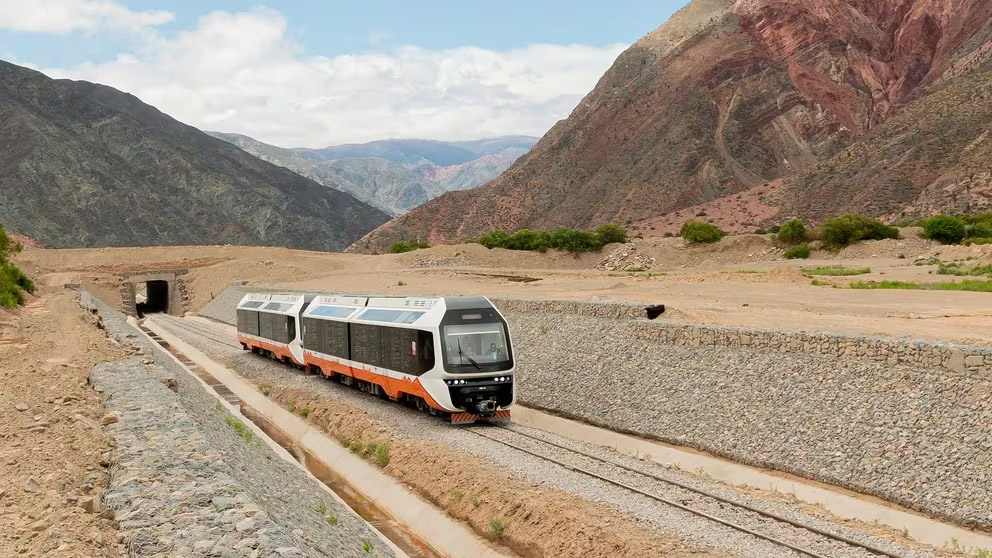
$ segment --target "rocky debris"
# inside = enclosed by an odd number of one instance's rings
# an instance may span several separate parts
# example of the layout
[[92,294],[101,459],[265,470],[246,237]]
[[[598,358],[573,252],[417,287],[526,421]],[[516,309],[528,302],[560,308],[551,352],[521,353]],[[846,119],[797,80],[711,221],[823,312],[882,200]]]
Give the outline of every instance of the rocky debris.
[[449,267],[455,267],[465,265],[465,263],[462,258],[456,256],[454,257],[443,257],[433,258],[425,257],[415,259],[409,266],[413,268],[423,269]]
[[29,410],[29,406],[25,404],[19,404],[15,405],[15,410],[22,412]]
[[625,243],[618,246],[595,267],[598,269],[612,271],[621,270],[642,271],[651,269],[655,264],[655,259],[647,255],[640,252],[635,244],[631,243]]
[[105,425],[104,426],[116,423],[119,421],[119,417],[118,413],[114,412],[110,412],[103,416],[100,421],[101,425]]
[[36,479],[32,476],[27,479],[24,485],[24,492],[38,492],[40,489],[40,485]]

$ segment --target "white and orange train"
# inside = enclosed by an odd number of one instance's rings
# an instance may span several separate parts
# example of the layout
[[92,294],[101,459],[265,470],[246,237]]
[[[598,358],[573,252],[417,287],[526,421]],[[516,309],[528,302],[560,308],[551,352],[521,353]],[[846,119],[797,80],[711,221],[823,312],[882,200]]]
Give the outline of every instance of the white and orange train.
[[365,391],[414,405],[420,409],[443,416],[454,424],[510,421],[510,407],[515,400],[513,351],[505,319],[486,297],[393,297],[299,294],[247,294],[237,306],[238,339],[243,348],[358,387]]

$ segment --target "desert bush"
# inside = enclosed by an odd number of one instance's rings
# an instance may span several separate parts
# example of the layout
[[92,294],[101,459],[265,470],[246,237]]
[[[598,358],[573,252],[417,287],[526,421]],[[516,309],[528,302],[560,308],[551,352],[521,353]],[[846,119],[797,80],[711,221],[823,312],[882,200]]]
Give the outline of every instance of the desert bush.
[[968,225],[967,228],[967,238],[971,238],[992,239],[992,221],[987,222],[980,222]]
[[420,249],[430,248],[430,244],[418,241],[400,241],[392,244],[389,248],[389,253],[395,254],[408,252]]
[[501,248],[513,250],[536,251],[544,252],[549,249],[566,251],[576,254],[589,251],[600,250],[605,244],[627,242],[627,230],[617,225],[608,224],[598,227],[592,231],[562,227],[551,232],[522,229],[511,234],[505,231],[499,230],[484,235],[473,241],[488,248]]
[[506,248],[513,250],[535,251],[544,252],[550,247],[549,236],[547,232],[543,231],[536,231],[529,229],[522,229],[513,233],[507,240]]
[[586,231],[567,228],[558,228],[549,235],[550,244],[554,249],[566,251],[574,254],[601,249],[602,244],[596,234]]
[[941,215],[928,218],[921,221],[924,238],[937,241],[943,244],[958,244],[967,236],[967,227],[964,221],[953,217]]
[[805,224],[802,220],[793,218],[787,221],[781,226],[775,240],[788,244],[797,244],[806,241],[806,228]]
[[865,240],[897,239],[899,235],[897,229],[865,216],[856,214],[849,214],[829,219],[820,227],[819,236],[825,247],[839,248]]
[[0,225],[0,307],[13,308],[24,304],[25,300],[24,292],[34,292],[35,287],[32,281],[15,265],[9,261],[8,257],[21,251],[21,245],[10,238],[4,228]]
[[605,224],[596,228],[594,232],[601,246],[613,243],[627,243],[627,232],[625,228],[611,224]]
[[811,249],[809,245],[805,243],[788,248],[783,255],[788,259],[808,259],[811,253]]
[[506,248],[509,240],[510,234],[502,230],[496,230],[494,231],[482,236],[475,240],[475,242],[489,249],[496,248]]
[[680,235],[687,243],[712,243],[717,242],[727,234],[714,225],[702,221],[689,220],[680,228]]
[[781,226],[776,225],[771,227],[767,231],[772,234],[776,234],[780,232],[781,228]]

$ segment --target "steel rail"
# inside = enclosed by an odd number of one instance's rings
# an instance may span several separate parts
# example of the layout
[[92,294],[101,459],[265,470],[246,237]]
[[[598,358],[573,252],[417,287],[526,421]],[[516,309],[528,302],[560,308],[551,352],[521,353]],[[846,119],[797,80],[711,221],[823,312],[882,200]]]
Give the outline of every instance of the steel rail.
[[[587,458],[614,467],[683,489],[702,496],[755,513],[767,518],[793,526],[848,545],[891,558],[904,558],[897,554],[869,545],[769,512],[672,480],[667,479],[575,449],[524,433],[508,426],[498,427],[516,434]],[[642,495],[663,503],[702,517],[775,544],[815,558],[825,558],[825,556],[729,521],[679,503],[658,495],[631,486],[621,481],[614,480],[594,472],[568,464],[556,459],[480,432],[480,427],[469,427],[464,430],[571,470]]]

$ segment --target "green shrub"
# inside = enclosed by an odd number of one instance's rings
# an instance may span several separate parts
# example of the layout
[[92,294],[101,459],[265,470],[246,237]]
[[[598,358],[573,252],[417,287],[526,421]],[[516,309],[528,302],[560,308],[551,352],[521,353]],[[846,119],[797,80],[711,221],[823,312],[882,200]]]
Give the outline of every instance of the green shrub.
[[777,234],[776,239],[781,242],[788,244],[797,244],[806,241],[806,227],[803,221],[794,218],[789,220],[782,225]]
[[513,250],[533,251],[544,252],[551,246],[548,233],[544,231],[536,231],[528,229],[522,229],[515,232],[508,237],[506,248]]
[[25,301],[24,292],[34,292],[35,286],[31,280],[16,266],[8,261],[9,255],[18,253],[21,249],[21,245],[10,238],[4,228],[0,225],[0,306],[7,308],[12,308],[23,305]]
[[506,520],[502,518],[495,517],[490,519],[490,530],[491,534],[495,537],[500,537],[505,530],[506,526]]
[[809,245],[805,243],[791,247],[785,251],[784,256],[788,259],[808,259],[811,253],[811,249]]
[[717,242],[728,234],[709,223],[693,220],[689,220],[680,228],[680,235],[687,243],[712,243]]
[[967,238],[975,238],[992,239],[992,222],[981,222],[973,224],[967,226]]
[[505,248],[507,247],[510,235],[506,231],[500,230],[496,230],[480,237],[473,242],[475,242],[489,249],[498,248]]
[[594,232],[598,240],[599,245],[602,246],[613,243],[626,243],[628,239],[627,236],[627,232],[625,228],[611,224],[605,224],[596,228]]
[[838,248],[850,245],[865,240],[897,239],[899,236],[898,229],[884,224],[874,219],[862,215],[848,214],[827,220],[820,228],[820,239],[826,247]]
[[393,254],[404,253],[420,249],[430,248],[430,244],[418,241],[400,241],[392,244],[389,248],[389,253]]
[[976,245],[981,245],[992,244],[992,237],[989,238],[969,238],[964,241],[963,240],[963,244],[967,246]]
[[581,230],[566,228],[558,228],[549,235],[550,246],[556,249],[576,254],[600,249],[603,245],[596,234],[591,232]]
[[768,229],[768,233],[774,234],[778,234],[781,230],[781,226],[775,225],[777,226],[773,226]]
[[924,238],[937,241],[943,244],[958,244],[966,237],[967,231],[967,227],[964,221],[953,217],[940,215],[924,219],[921,223],[924,230],[923,234]]

